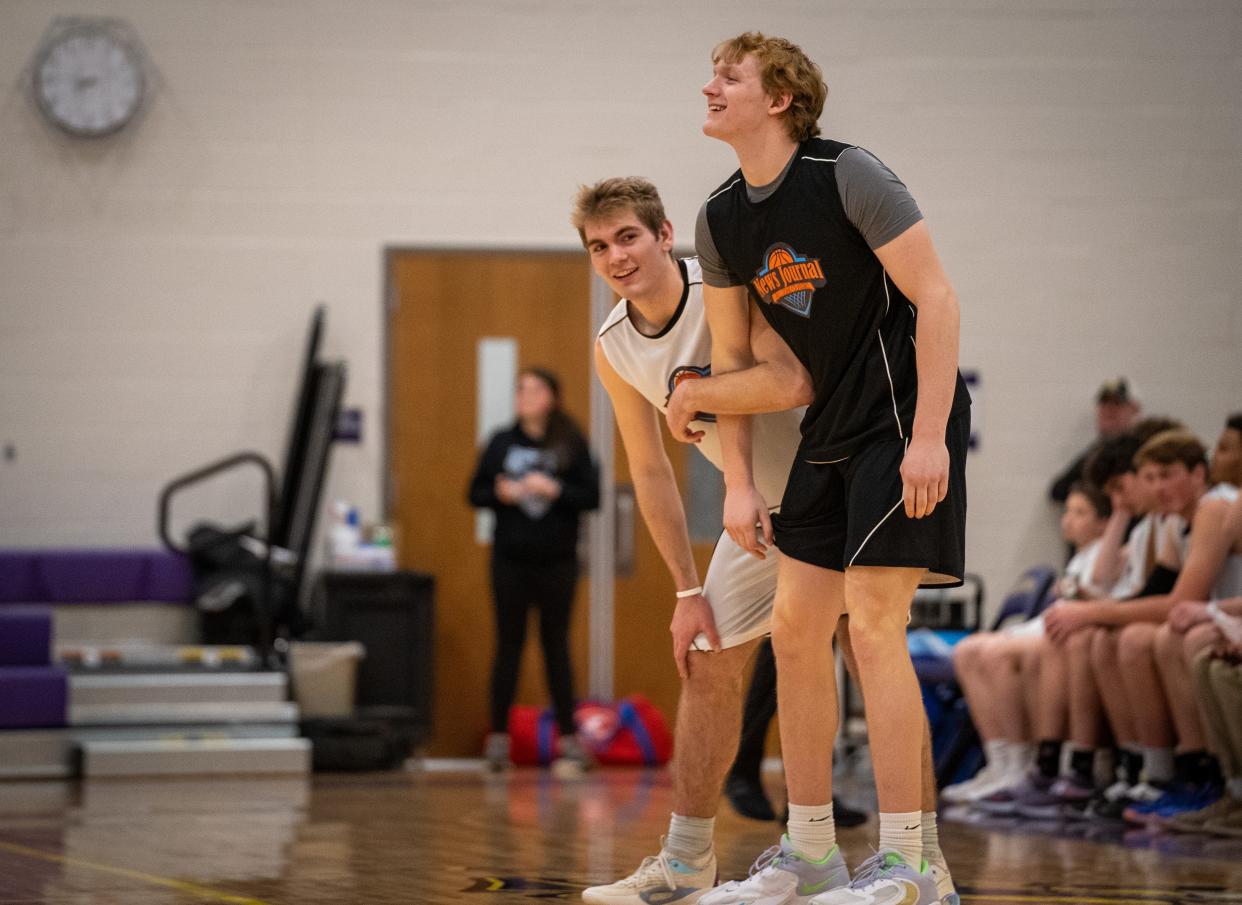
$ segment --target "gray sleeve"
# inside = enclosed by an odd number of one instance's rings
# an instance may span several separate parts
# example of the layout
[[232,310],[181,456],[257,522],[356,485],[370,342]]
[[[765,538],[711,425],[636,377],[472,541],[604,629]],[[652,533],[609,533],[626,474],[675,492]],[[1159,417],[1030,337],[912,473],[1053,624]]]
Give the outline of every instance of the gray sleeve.
[[861,148],[852,148],[839,154],[835,172],[838,188],[847,217],[862,235],[870,248],[874,250],[896,238],[923,218],[921,211],[905,185],[890,169],[873,155]]
[[723,260],[712,237],[706,214],[706,202],[700,208],[696,221],[695,232],[695,241],[696,251],[706,285],[716,288],[728,288],[744,285],[744,281],[731,272]]

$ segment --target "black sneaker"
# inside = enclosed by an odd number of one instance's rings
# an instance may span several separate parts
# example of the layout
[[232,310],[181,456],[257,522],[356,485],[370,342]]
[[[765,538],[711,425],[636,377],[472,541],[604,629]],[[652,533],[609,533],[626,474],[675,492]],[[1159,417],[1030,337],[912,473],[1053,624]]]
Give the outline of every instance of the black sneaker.
[[773,821],[777,817],[759,782],[742,777],[731,777],[726,780],[725,794],[731,805],[741,816],[756,820]]
[[837,827],[848,828],[858,826],[867,822],[869,815],[864,811],[850,807],[834,796],[833,803],[834,822]]

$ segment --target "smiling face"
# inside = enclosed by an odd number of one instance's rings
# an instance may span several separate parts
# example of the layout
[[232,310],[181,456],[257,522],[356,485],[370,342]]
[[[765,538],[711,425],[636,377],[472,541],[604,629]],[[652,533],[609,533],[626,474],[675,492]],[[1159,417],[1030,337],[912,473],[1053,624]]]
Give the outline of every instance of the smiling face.
[[791,97],[787,94],[775,99],[769,96],[763,85],[759,62],[753,54],[747,54],[734,63],[721,58],[714,62],[712,78],[701,88],[707,102],[707,117],[702,128],[705,135],[727,142],[758,133],[762,129],[776,128],[783,133],[782,115],[789,105]]
[[673,246],[673,232],[671,223],[665,220],[656,234],[646,227],[632,210],[622,209],[610,215],[586,221],[583,228],[585,242],[594,271],[606,281],[613,291],[624,298],[642,300],[653,296],[665,286],[670,276],[669,267],[675,272],[678,267],[669,255]]

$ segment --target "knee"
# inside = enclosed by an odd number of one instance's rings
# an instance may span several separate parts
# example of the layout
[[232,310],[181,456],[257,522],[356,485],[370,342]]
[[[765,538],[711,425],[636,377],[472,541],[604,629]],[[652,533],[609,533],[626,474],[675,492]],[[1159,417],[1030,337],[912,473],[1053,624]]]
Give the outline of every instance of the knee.
[[955,669],[960,672],[970,672],[977,668],[981,659],[984,655],[986,647],[985,637],[981,634],[967,636],[953,648],[952,657]]
[[1133,624],[1120,631],[1117,648],[1119,665],[1125,668],[1140,666],[1150,662],[1153,656],[1154,627],[1147,624]]
[[1177,659],[1181,657],[1183,644],[1185,636],[1174,632],[1168,623],[1164,623],[1157,628],[1154,635],[1154,649],[1162,661],[1169,659]]
[[746,657],[737,655],[737,649],[730,649],[719,652],[691,650],[688,656],[688,676],[683,682],[683,693],[694,697],[728,695],[740,697],[742,690],[744,669]]
[[1089,656],[1093,641],[1094,634],[1092,630],[1088,629],[1084,629],[1072,634],[1067,641],[1067,649],[1071,656],[1083,657]]
[[823,619],[805,619],[797,618],[787,610],[778,607],[773,614],[771,630],[771,640],[774,654],[778,662],[809,656],[821,656],[826,652],[830,652],[835,625],[826,625]]
[[1092,633],[1092,646],[1091,651],[1093,660],[1101,664],[1113,663],[1116,659],[1116,649],[1117,633],[1104,629],[1098,629]]
[[860,670],[866,671],[870,663],[887,656],[895,649],[906,650],[906,612],[887,611],[879,606],[865,607],[865,614],[850,612],[851,641]]

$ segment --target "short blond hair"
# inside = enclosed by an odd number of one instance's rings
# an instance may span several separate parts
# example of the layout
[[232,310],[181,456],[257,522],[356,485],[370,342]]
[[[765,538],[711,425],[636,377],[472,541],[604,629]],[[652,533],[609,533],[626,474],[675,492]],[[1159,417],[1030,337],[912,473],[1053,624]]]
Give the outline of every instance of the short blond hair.
[[711,57],[713,64],[723,62],[737,64],[747,55],[754,55],[759,65],[762,85],[770,97],[775,98],[787,93],[792,97],[784,116],[788,132],[794,142],[801,142],[820,134],[818,120],[822,114],[828,90],[819,66],[808,58],[801,48],[787,39],[765,35],[759,32],[747,32],[722,42],[713,49]]
[[1201,464],[1206,470],[1207,464],[1206,449],[1194,434],[1184,430],[1173,429],[1160,432],[1149,438],[1135,454],[1134,464],[1137,469],[1145,464],[1170,465],[1180,462],[1190,471]]
[[575,197],[570,223],[578,230],[582,243],[586,246],[585,227],[589,221],[607,218],[621,211],[631,211],[654,235],[658,235],[667,218],[663,203],[655,186],[649,181],[641,177],[614,177],[601,180],[590,186],[580,186]]

